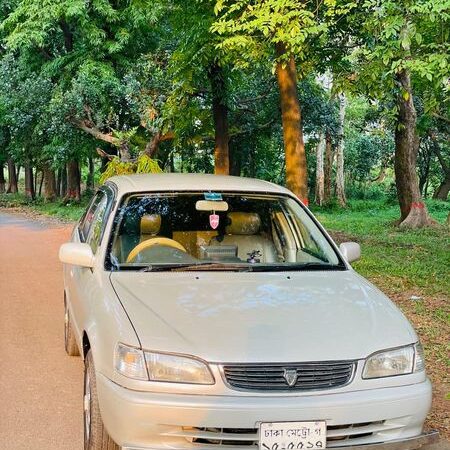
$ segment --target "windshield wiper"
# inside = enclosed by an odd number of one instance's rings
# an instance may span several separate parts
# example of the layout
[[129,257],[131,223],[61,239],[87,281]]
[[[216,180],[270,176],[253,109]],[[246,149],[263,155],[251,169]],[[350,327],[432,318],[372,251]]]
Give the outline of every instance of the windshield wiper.
[[279,265],[255,265],[252,270],[256,272],[263,271],[327,271],[346,270],[345,266],[341,265],[323,263],[311,262],[296,264],[291,265],[287,264]]
[[198,270],[203,271],[241,271],[248,272],[252,271],[254,266],[246,264],[225,263],[203,262],[202,263],[189,265],[181,267],[174,269],[174,271],[194,271]]
[[245,264],[230,264],[218,263],[206,262],[196,263],[197,264],[183,263],[159,264],[149,265],[140,269],[141,272],[171,271],[215,271],[213,270],[222,271],[252,271],[254,266],[249,266]]
[[122,267],[128,270],[138,270],[142,272],[175,271],[230,271],[253,272],[286,271],[327,271],[346,270],[345,266],[341,265],[311,262],[296,264],[277,264],[271,265],[227,263],[209,262],[206,261],[193,264],[187,263],[152,264],[141,268],[133,267]]
[[144,272],[168,271],[190,265],[191,264],[181,263],[169,263],[167,264],[151,264],[139,269],[139,271]]

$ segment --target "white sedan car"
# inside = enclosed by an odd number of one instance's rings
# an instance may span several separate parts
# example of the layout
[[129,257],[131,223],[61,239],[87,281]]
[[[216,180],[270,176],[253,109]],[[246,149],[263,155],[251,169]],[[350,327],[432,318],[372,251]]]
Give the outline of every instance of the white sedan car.
[[356,273],[349,264],[359,257],[359,245],[345,242],[338,248],[317,221],[289,190],[267,182],[243,178],[210,175],[160,174],[113,177],[99,190],[73,232],[70,243],[62,245],[59,256],[64,265],[65,303],[65,346],[70,355],[81,354],[85,361],[84,406],[85,450],[156,450],[291,449],[412,450],[437,439],[437,433],[423,433],[423,424],[431,403],[431,386],[425,372],[423,352],[417,336],[404,316],[385,295]]

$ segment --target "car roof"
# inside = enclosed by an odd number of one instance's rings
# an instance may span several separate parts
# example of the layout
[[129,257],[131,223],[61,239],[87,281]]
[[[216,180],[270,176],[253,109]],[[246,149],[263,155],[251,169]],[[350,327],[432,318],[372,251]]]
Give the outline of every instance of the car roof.
[[292,194],[289,190],[270,182],[249,178],[233,176],[205,174],[173,173],[161,173],[157,174],[140,174],[116,176],[109,178],[107,182],[115,185],[117,189],[119,196],[127,193],[140,192],[163,192],[186,191],[201,191],[250,192],[267,193]]

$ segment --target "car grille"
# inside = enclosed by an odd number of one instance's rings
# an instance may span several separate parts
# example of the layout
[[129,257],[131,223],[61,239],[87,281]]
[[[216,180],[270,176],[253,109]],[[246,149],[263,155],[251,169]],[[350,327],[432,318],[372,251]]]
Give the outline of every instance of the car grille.
[[[188,446],[186,447],[181,444],[173,444],[172,448],[194,448],[209,449],[232,448],[235,450],[244,450],[254,448],[258,448],[259,442],[259,432],[257,428],[243,429],[245,428],[224,428],[202,427],[183,427],[177,431],[173,431],[166,434],[167,436],[183,438]],[[400,429],[404,425],[391,421],[377,421],[370,422],[340,425],[327,425],[327,448],[336,448],[357,445],[364,445],[385,440],[388,433]]]
[[226,382],[230,387],[242,390],[275,391],[304,391],[328,389],[344,386],[351,381],[356,365],[355,361],[335,361],[331,362],[317,362],[290,364],[257,364],[245,365],[239,364],[223,366],[223,372]]

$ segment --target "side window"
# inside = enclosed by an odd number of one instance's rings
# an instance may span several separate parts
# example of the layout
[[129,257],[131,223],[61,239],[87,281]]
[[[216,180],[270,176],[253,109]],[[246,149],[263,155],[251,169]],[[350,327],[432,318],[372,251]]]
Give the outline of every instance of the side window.
[[95,254],[101,241],[102,234],[107,216],[106,212],[108,204],[108,200],[106,195],[102,195],[101,199],[96,208],[86,242],[90,245],[94,254]]
[[91,203],[80,224],[79,228],[81,235],[82,242],[86,242],[95,214],[99,204],[104,196],[105,196],[102,192],[98,192],[95,196]]

